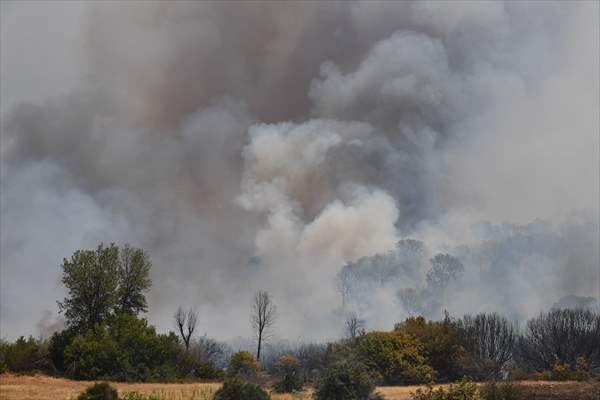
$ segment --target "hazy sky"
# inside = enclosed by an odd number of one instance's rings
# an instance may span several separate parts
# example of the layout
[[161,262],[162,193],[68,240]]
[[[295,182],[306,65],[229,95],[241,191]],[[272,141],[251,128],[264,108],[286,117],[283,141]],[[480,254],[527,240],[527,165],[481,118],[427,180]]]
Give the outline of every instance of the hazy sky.
[[[149,318],[161,331],[172,328],[171,317],[178,304],[198,307],[202,333],[227,338],[249,335],[249,298],[259,288],[271,291],[281,312],[277,335],[291,339],[335,338],[340,327],[334,277],[345,263],[391,250],[404,236],[422,239],[433,253],[483,245],[491,239],[473,227],[487,220],[505,236],[516,235],[503,252],[523,254],[514,268],[514,257],[501,257],[495,265],[507,274],[506,288],[468,274],[472,296],[521,290],[529,295],[494,296],[477,310],[478,301],[449,300],[455,312],[521,309],[529,316],[565,295],[599,296],[598,207],[600,199],[600,83],[599,4],[593,1],[467,2],[362,2],[153,2],[1,1],[0,114],[2,119],[0,217],[0,337],[35,334],[56,322],[56,301],[65,295],[59,281],[61,260],[79,248],[93,248],[100,242],[130,243],[148,250],[154,263]],[[541,219],[552,243],[561,243],[558,255],[522,252],[521,227]],[[379,295],[381,313],[372,319],[370,327],[388,328],[406,313],[392,297]]]

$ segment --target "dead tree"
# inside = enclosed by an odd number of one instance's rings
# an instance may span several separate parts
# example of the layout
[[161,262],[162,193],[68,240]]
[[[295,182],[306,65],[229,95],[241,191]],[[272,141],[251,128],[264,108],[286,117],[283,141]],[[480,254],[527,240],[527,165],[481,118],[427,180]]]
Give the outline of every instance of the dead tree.
[[259,291],[254,297],[252,307],[251,322],[257,341],[257,360],[260,360],[260,356],[262,343],[268,341],[272,336],[272,328],[277,318],[276,306],[274,305],[270,296],[267,291]]
[[174,315],[175,322],[184,343],[186,350],[189,350],[190,342],[192,336],[196,328],[197,324],[198,314],[193,308],[189,308],[187,313],[180,305]]
[[365,323],[364,319],[360,319],[356,313],[352,312],[347,317],[345,321],[345,331],[347,336],[351,339],[361,336],[365,334]]

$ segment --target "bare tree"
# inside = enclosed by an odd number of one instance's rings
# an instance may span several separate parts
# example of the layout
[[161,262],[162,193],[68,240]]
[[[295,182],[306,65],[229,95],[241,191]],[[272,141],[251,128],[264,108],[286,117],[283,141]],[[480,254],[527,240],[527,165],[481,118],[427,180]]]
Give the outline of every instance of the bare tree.
[[277,318],[277,311],[268,292],[264,291],[260,291],[255,294],[252,306],[252,312],[250,320],[257,339],[257,360],[260,360],[261,345],[272,337],[272,328]]
[[558,361],[575,366],[578,357],[584,357],[592,370],[600,371],[600,314],[589,310],[577,309],[554,309],[547,313],[542,313],[527,322],[524,332],[518,340],[516,356],[519,364],[528,369],[540,371],[552,369],[553,365]]
[[365,323],[364,319],[360,319],[355,312],[350,312],[345,321],[345,331],[347,336],[352,339],[365,334]]
[[198,314],[193,308],[189,308],[187,313],[180,305],[174,315],[175,322],[184,343],[186,350],[189,350],[190,342],[192,336],[196,328],[197,324]]
[[475,372],[480,374],[481,379],[500,378],[506,366],[513,356],[513,351],[518,335],[516,325],[504,317],[494,313],[488,314],[483,313],[475,316],[467,315],[461,320],[457,322],[460,329],[463,345],[468,352],[473,355],[474,360]]

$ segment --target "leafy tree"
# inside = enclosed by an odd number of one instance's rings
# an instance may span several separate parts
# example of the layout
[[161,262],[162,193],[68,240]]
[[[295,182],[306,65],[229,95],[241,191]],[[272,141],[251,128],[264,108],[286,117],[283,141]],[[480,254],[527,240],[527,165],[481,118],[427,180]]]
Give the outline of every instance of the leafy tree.
[[411,336],[399,331],[391,332],[370,332],[356,339],[353,345],[359,360],[373,371],[381,375],[384,383],[391,385],[427,382],[431,380],[434,374],[433,369],[427,365],[422,344]]
[[62,281],[68,290],[68,295],[62,302],[58,302],[60,312],[65,314],[68,326],[76,328],[80,333],[84,333],[98,324],[106,323],[114,314],[125,313],[135,315],[148,309],[144,293],[152,285],[149,276],[151,265],[148,255],[141,249],[125,245],[121,250],[114,243],[107,247],[101,243],[96,250],[78,250],[72,255],[70,260],[64,259],[62,266]]
[[147,303],[144,294],[151,286],[151,280],[149,276],[152,264],[147,253],[142,249],[125,244],[120,251],[120,262],[118,266],[118,291],[117,295],[118,299],[117,309],[119,313],[128,313],[134,315],[147,311]]
[[402,323],[396,325],[395,330],[409,335],[417,339],[423,346],[423,353],[427,359],[427,363],[436,371],[437,378],[446,381],[452,381],[460,376],[460,369],[459,365],[460,361],[465,355],[465,351],[461,345],[459,331],[454,323],[448,317],[441,321],[427,321],[422,317],[412,317],[407,319]]
[[59,332],[55,332],[48,341],[48,356],[56,371],[62,373],[66,373],[66,367],[64,355],[64,352],[66,348],[73,340],[77,335],[77,331],[72,327],[63,330]]
[[79,250],[74,253],[70,260],[64,259],[62,266],[63,271],[62,280],[68,291],[68,295],[63,301],[58,303],[60,311],[65,313],[68,325],[77,327],[82,333],[106,321],[114,309],[117,302],[117,297],[119,262],[119,251],[117,246],[113,244],[106,248],[101,243],[96,250]]

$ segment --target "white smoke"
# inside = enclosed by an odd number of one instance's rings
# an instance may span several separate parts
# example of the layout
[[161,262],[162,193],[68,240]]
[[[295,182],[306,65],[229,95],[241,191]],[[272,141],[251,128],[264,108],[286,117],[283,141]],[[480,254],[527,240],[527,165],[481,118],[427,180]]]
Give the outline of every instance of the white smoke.
[[[99,241],[129,242],[149,250],[154,265],[149,320],[163,330],[172,328],[171,315],[179,304],[199,306],[203,331],[216,337],[248,336],[248,305],[254,290],[269,289],[280,307],[279,335],[292,339],[332,337],[341,331],[334,279],[343,264],[392,250],[399,239],[408,235],[423,240],[432,252],[451,252],[464,258],[467,271],[493,261],[484,251],[476,261],[459,252],[466,246],[477,249],[488,241],[502,242],[485,230],[471,229],[480,220],[491,220],[491,226],[525,226],[539,218],[548,220],[556,236],[542,235],[546,243],[561,243],[557,257],[536,250],[519,258],[519,269],[501,263],[502,284],[486,275],[466,273],[463,289],[447,305],[455,313],[473,310],[474,304],[527,316],[564,295],[600,296],[597,230],[600,195],[599,74],[598,4],[593,2],[260,2],[110,2],[54,3],[48,24],[62,27],[53,35],[39,25],[40,3],[2,3],[2,79],[1,264],[1,334],[11,337],[32,332],[40,314],[62,296],[59,263],[76,249],[95,246]],[[405,314],[392,289],[372,293],[374,307],[364,310],[369,326],[389,327]],[[498,254],[513,254],[515,242],[507,241]],[[65,71],[54,59],[71,60]]]

